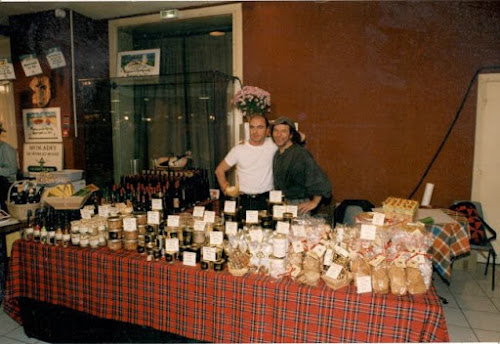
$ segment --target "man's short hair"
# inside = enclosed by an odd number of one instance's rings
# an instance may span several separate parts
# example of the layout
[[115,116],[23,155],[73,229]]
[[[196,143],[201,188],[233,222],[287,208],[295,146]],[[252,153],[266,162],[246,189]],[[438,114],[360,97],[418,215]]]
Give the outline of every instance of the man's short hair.
[[271,132],[272,132],[275,126],[280,124],[284,124],[289,126],[290,132],[292,135],[292,142],[295,143],[300,143],[301,139],[300,135],[296,129],[295,122],[291,119],[287,117],[281,116],[274,120],[274,121],[271,128]]
[[270,125],[268,118],[266,116],[262,114],[253,114],[255,115],[251,115],[248,121],[249,123],[250,121],[250,120],[256,117],[260,117],[264,118],[266,126],[267,129]]

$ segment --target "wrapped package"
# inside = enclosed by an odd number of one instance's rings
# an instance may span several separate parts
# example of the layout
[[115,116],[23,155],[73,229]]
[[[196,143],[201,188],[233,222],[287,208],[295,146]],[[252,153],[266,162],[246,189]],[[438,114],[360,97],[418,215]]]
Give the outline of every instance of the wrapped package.
[[343,271],[338,277],[337,279],[333,279],[325,275],[322,275],[321,277],[327,286],[332,289],[335,290],[348,286],[351,282],[353,278],[351,273],[347,271]]
[[389,292],[390,282],[389,277],[387,271],[387,267],[385,263],[381,263],[372,269],[372,286],[373,292],[381,294],[386,294]]
[[396,266],[389,266],[388,273],[390,283],[391,293],[395,295],[405,295],[407,291],[406,275],[405,268]]
[[422,294],[426,292],[427,288],[425,284],[424,279],[420,271],[421,270],[417,268],[407,267],[406,270],[406,276],[408,292],[411,294]]
[[321,276],[321,261],[310,255],[306,255],[303,262],[303,266],[302,270],[295,280],[299,283],[304,284],[312,286],[316,286]]

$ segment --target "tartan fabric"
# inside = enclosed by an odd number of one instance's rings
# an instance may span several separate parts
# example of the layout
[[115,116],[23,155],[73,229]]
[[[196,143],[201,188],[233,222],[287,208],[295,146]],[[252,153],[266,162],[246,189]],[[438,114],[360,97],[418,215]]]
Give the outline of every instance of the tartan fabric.
[[443,209],[443,211],[457,221],[456,223],[436,224],[431,226],[430,231],[434,237],[434,242],[429,251],[433,258],[433,264],[436,270],[445,280],[449,281],[451,276],[452,262],[456,259],[470,251],[469,235],[468,228],[468,222],[465,217],[455,212]]
[[4,307],[8,314],[20,322],[17,297],[27,297],[89,313],[95,316],[143,325],[195,339],[213,342],[449,342],[443,310],[434,288],[423,295],[397,297],[393,295],[357,294],[353,286],[334,291],[322,283],[317,287],[299,285],[288,278],[277,280],[262,275],[232,276],[227,271],[219,272],[184,266],[179,262],[169,264],[163,261],[147,262],[144,256],[125,251],[113,252],[105,248],[93,250],[74,247],[62,248],[19,240],[14,243]]

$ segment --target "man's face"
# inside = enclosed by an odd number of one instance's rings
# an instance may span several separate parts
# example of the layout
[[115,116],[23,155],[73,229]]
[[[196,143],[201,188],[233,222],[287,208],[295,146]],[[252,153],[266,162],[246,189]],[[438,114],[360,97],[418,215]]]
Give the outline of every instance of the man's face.
[[287,147],[292,144],[292,135],[290,131],[290,127],[286,124],[279,124],[274,126],[272,134],[273,139],[276,144],[279,148],[286,147]]
[[250,135],[250,143],[254,145],[259,145],[263,143],[265,141],[267,128],[265,119],[261,116],[256,116],[251,118],[249,123]]

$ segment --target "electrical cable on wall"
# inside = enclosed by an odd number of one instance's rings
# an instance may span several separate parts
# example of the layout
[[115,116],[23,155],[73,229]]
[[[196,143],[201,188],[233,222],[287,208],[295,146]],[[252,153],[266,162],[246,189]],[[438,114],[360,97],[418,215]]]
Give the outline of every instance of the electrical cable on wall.
[[496,70],[500,70],[500,66],[489,66],[485,67],[482,67],[476,70],[470,82],[456,113],[454,118],[451,123],[443,139],[423,174],[421,178],[414,189],[410,194],[408,198],[411,199],[422,184],[429,172],[437,158],[441,152],[451,133],[451,132],[459,118],[461,114],[467,100],[470,92],[476,80],[478,75],[483,72],[489,70],[493,71]]

